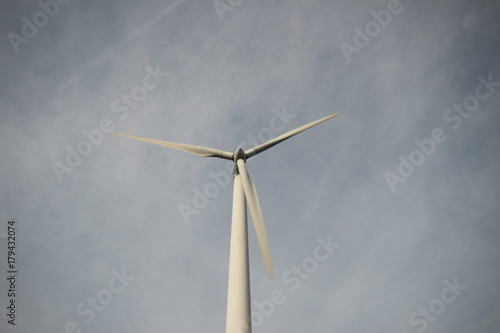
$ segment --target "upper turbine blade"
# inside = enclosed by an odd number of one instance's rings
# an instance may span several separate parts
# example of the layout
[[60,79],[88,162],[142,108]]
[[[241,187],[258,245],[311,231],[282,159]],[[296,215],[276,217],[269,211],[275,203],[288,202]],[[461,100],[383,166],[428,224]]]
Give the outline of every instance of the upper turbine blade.
[[273,276],[273,269],[267,237],[265,229],[261,210],[255,186],[248,173],[245,163],[243,159],[238,159],[237,164],[239,173],[242,179],[243,188],[248,204],[254,227],[259,245],[261,251],[268,275],[271,279]]
[[299,133],[308,129],[338,115],[340,113],[336,113],[320,119],[299,127],[270,140],[267,142],[257,146],[245,152],[247,159],[258,154],[289,138]]
[[209,157],[217,157],[230,160],[233,160],[233,153],[231,153],[220,150],[198,146],[171,142],[154,139],[140,137],[122,134],[116,133],[111,133],[115,135],[137,140],[170,148],[200,156]]

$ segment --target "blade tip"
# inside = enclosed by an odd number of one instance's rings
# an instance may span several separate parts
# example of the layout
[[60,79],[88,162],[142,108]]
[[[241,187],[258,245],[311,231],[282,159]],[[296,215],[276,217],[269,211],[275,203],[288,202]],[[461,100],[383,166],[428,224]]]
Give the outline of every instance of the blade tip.
[[274,270],[272,264],[273,263],[269,263],[266,268],[268,275],[269,279],[273,279],[274,275]]

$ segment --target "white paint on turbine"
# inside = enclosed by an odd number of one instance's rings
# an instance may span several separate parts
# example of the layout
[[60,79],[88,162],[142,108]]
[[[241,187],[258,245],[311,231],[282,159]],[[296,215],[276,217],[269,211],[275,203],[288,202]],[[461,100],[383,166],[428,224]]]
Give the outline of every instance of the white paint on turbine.
[[248,204],[257,238],[266,269],[269,277],[273,278],[273,268],[268,241],[256,188],[246,168],[246,160],[280,143],[297,134],[340,114],[336,113],[306,124],[272,139],[245,152],[239,147],[234,154],[220,150],[198,146],[171,142],[116,133],[112,134],[124,137],[162,146],[204,157],[216,157],[235,161],[235,167],[233,177],[233,206],[231,232],[227,309],[226,328],[226,333],[251,333],[250,287],[249,282],[248,232],[247,221],[247,213],[246,208]]

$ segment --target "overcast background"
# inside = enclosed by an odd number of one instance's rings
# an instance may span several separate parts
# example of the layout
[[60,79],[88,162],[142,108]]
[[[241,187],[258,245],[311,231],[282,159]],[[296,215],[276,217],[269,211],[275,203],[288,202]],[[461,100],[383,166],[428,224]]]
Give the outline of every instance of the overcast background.
[[[268,138],[271,123],[280,125],[274,136],[337,111],[342,114],[249,160],[248,168],[259,193],[275,269],[275,279],[268,280],[252,228],[250,232],[251,299],[262,305],[276,288],[284,295],[268,317],[253,304],[255,332],[496,332],[500,331],[499,124],[500,87],[480,88],[481,95],[490,93],[461,124],[444,120],[446,110],[474,95],[480,77],[499,82],[499,1],[403,1],[386,26],[372,31],[369,45],[346,57],[339,45],[355,45],[356,28],[375,27],[370,11],[387,10],[389,1],[233,1],[232,9],[218,14],[211,1],[72,1],[52,8],[52,16],[40,14],[41,6],[35,1],[7,0],[0,3],[1,28],[0,217],[0,331],[50,333],[67,332],[224,332],[225,325],[232,185],[225,186],[205,207],[186,219],[180,212],[181,205],[193,206],[194,193],[213,181],[209,173],[225,172],[227,161],[199,157],[107,134],[73,170],[57,176],[53,165],[67,165],[66,154],[87,139],[81,131],[97,129],[104,118],[118,132],[233,151],[250,136]],[[411,175],[390,187],[384,173],[397,174],[400,161],[418,148],[414,141],[428,139],[437,127],[447,136]],[[16,220],[16,327],[7,323],[7,221]],[[138,93],[149,69],[168,73],[129,114],[113,112],[111,104],[123,94]],[[134,278],[90,319],[75,312],[89,298],[110,295],[108,285],[121,270]],[[327,239],[341,245],[303,279],[290,271],[294,265],[311,264],[318,238]],[[453,280],[465,288],[448,305],[441,300],[443,290],[447,299],[455,295],[445,289]],[[29,38],[23,37],[23,26],[35,16],[40,26]],[[427,320],[417,311],[431,305],[438,314]],[[286,111],[290,116],[287,125],[272,119]],[[285,280],[287,276],[301,282],[299,287]]]

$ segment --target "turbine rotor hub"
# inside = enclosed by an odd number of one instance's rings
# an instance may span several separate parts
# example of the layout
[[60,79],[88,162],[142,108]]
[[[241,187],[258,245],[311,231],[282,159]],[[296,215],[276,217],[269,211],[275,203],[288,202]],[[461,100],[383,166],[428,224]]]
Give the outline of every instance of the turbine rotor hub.
[[240,147],[238,147],[235,152],[234,155],[233,160],[235,164],[236,164],[239,159],[244,159],[242,160],[246,161],[246,155],[242,148]]

